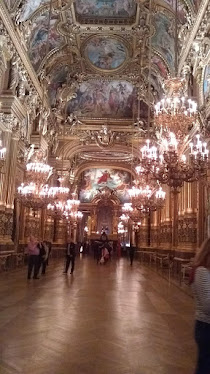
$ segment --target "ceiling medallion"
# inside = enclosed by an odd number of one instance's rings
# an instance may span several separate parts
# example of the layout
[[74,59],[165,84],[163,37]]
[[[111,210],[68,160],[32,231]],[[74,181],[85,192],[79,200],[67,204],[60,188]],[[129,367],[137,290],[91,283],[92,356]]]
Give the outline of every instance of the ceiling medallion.
[[130,47],[126,41],[120,37],[114,35],[110,36],[99,35],[99,36],[94,35],[87,39],[82,47],[86,62],[94,69],[101,72],[108,73],[116,71],[124,67],[124,66],[128,60],[130,54]]

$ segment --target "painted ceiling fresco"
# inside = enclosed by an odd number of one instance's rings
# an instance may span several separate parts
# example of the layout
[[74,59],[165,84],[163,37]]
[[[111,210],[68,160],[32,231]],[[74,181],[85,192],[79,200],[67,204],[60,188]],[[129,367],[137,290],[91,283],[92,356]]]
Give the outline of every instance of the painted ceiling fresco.
[[[41,15],[37,17],[34,21],[29,44],[29,54],[32,64],[36,70],[39,68],[40,64],[46,55],[47,42],[48,28],[49,16],[47,11]],[[50,23],[49,46],[49,51],[53,50],[52,49],[60,47],[63,41],[63,37],[57,33],[56,25],[60,16],[53,14]]]
[[75,8],[77,13],[82,16],[101,17],[119,18],[122,17],[131,17],[135,15],[136,11],[136,4],[134,0],[76,0],[75,3]]
[[[137,0],[76,0],[72,3],[67,1],[62,8],[63,0],[53,1],[53,12],[50,24],[48,62],[50,83],[48,89],[51,106],[56,107],[58,100],[58,94],[62,89],[62,85],[67,82],[67,75],[71,70],[73,79],[78,74],[84,75],[74,98],[68,104],[68,112],[73,112],[82,117],[99,118],[132,119],[138,111],[137,106],[136,90],[129,80],[128,75],[135,76],[139,70],[135,27],[147,27],[147,5],[142,7],[141,12],[137,12]],[[154,99],[162,95],[162,82],[174,69],[174,27],[172,7],[174,7],[174,0],[158,0],[156,12],[153,17],[154,34],[152,38],[153,55],[152,60],[152,72],[151,81]],[[20,23],[30,19],[31,34],[28,43],[28,53],[33,66],[38,73],[45,64],[46,59],[49,12],[49,0],[25,0],[21,3],[17,0],[16,4],[21,12],[18,19]],[[186,22],[186,13],[191,3],[199,5],[200,0],[184,0],[179,2],[179,20],[182,24]],[[145,65],[143,76],[147,79],[147,66]],[[132,25],[123,31],[125,23]],[[148,45],[146,33],[145,35],[144,45]],[[147,112],[146,106],[141,115]],[[7,0],[13,4],[16,0]],[[71,86],[78,87],[77,83]],[[106,31],[109,24],[109,32]]]
[[210,65],[209,65],[207,66],[206,66],[204,74],[204,78],[203,89],[204,99],[205,101],[210,100]]
[[80,194],[80,198],[81,202],[87,202],[91,201],[98,192],[105,187],[107,187],[115,191],[118,198],[123,202],[129,201],[129,197],[127,189],[130,185],[131,181],[131,177],[129,173],[125,171],[114,169],[89,169],[84,172],[82,176],[82,180]]
[[44,4],[49,2],[49,0],[27,0],[24,5],[21,13],[20,20],[22,22],[28,19],[40,6],[44,5]]
[[83,117],[112,118],[133,118],[133,111],[136,112],[136,94],[135,89],[132,84],[126,81],[112,81],[92,80],[87,82],[82,83],[77,93],[77,97],[69,102],[67,111],[70,113],[74,112],[79,116]]
[[152,58],[152,62],[153,64],[158,70],[160,74],[163,78],[167,78],[168,72],[167,68],[166,67],[166,66],[163,61],[158,55],[154,55]]
[[156,13],[154,16],[155,34],[152,38],[152,43],[153,47],[161,53],[165,58],[169,66],[173,69],[174,63],[174,36],[173,24],[169,18],[166,15],[162,13]]
[[127,50],[125,46],[122,42],[117,39],[113,38],[107,38],[100,36],[99,37],[95,36],[88,42],[85,48],[85,53],[91,63],[96,67],[100,69],[107,70],[112,70],[118,68],[125,62],[127,54]]
[[54,107],[56,106],[57,102],[56,103],[57,97],[57,93],[59,88],[63,86],[61,85],[66,81],[68,73],[70,72],[70,67],[67,65],[62,65],[64,66],[59,66],[52,72],[51,73],[52,77],[48,90],[50,102],[51,106]]

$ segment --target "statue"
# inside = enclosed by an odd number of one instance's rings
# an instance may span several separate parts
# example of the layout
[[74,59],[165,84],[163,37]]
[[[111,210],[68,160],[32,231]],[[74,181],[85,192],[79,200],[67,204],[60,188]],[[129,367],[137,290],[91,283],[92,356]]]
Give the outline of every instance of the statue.
[[105,147],[107,147],[113,144],[114,138],[114,133],[110,130],[109,130],[107,125],[102,125],[102,129],[95,135],[96,139],[96,143],[100,146]]
[[12,93],[16,93],[19,82],[19,77],[18,62],[18,58],[15,56],[13,56],[11,60],[10,67],[9,85],[9,89],[10,89],[14,92]]

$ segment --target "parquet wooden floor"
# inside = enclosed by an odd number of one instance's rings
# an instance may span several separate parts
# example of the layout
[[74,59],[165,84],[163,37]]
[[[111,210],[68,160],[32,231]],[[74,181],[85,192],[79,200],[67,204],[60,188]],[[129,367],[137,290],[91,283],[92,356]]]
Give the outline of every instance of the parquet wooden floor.
[[136,262],[131,269],[126,259],[122,259],[118,262],[114,261],[104,266],[97,265],[92,258],[77,258],[74,276],[63,274],[63,262],[51,262],[46,275],[39,280],[26,281],[26,269],[21,269],[14,272],[0,274],[0,374],[192,374],[195,362],[196,350],[193,338],[193,299],[149,269]]

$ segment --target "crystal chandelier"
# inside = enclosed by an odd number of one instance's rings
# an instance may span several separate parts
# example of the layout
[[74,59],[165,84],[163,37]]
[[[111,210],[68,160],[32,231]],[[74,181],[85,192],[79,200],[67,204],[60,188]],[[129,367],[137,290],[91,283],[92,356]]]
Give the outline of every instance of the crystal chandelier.
[[192,128],[196,125],[197,117],[197,103],[191,99],[184,95],[184,88],[186,83],[183,79],[176,77],[167,80],[164,85],[167,89],[167,93],[165,97],[155,105],[155,125],[158,130],[163,129],[174,133],[177,138],[181,138],[187,135]]
[[53,202],[47,205],[47,212],[49,215],[57,217],[62,216],[64,211],[67,198],[69,194],[70,190],[68,187],[50,187],[49,190],[49,195],[52,199]]
[[122,211],[126,213],[131,213],[133,210],[132,203],[124,203],[122,207]]
[[130,189],[128,191],[132,201],[133,206],[137,207],[136,208],[144,213],[148,213],[152,211],[155,211],[163,207],[165,201],[165,197],[166,193],[162,190],[162,187],[154,185],[139,185],[139,186],[136,184]]
[[52,201],[52,197],[49,192],[50,190],[47,184],[46,184],[49,177],[52,172],[52,168],[45,162],[43,154],[41,150],[38,150],[32,155],[33,161],[26,164],[26,176],[25,174],[26,183],[22,183],[18,188],[17,198],[21,201],[24,206],[31,208],[35,210],[45,207]]
[[51,198],[48,193],[48,185],[39,186],[32,182],[27,184],[22,183],[18,188],[17,198],[20,200],[23,205],[34,210],[37,210],[42,208],[49,204],[51,202]]
[[165,84],[166,96],[159,102],[155,106],[155,124],[158,130],[165,130],[169,132],[173,132],[178,140],[186,136],[192,128],[196,125],[197,119],[197,103],[190,98],[187,97],[186,92],[186,81],[178,76],[178,49],[179,51],[178,42],[178,0],[175,0],[175,31],[174,54],[174,60],[175,76],[166,80]]
[[130,218],[128,214],[124,214],[124,213],[120,216],[120,220],[124,222],[126,224],[127,224]]
[[64,211],[63,214],[64,218],[65,218],[71,222],[77,222],[77,221],[82,219],[83,215],[83,213],[79,211],[78,210],[78,209],[80,202],[81,201],[76,199],[76,195],[74,192],[72,195],[72,199],[68,199],[64,207]]
[[122,222],[119,222],[118,227],[118,234],[125,234],[127,231],[124,226]]
[[141,217],[142,219],[143,215],[142,211],[138,210],[135,206],[132,211],[129,214],[129,216],[132,222],[133,221],[135,223],[139,221]]
[[149,140],[141,150],[142,154],[140,165],[135,169],[139,175],[144,175],[160,182],[160,183],[169,185],[173,190],[181,188],[184,182],[192,182],[206,175],[208,166],[208,152],[206,142],[202,142],[200,139],[200,135],[197,135],[195,140],[190,145],[190,149],[189,156],[186,155],[182,144],[176,138],[174,133],[170,132],[167,137],[163,138],[158,148],[150,145]]

